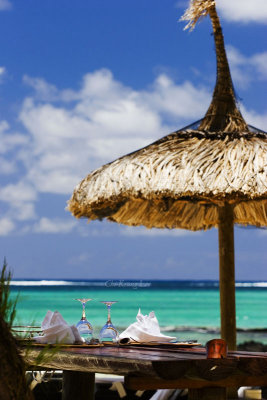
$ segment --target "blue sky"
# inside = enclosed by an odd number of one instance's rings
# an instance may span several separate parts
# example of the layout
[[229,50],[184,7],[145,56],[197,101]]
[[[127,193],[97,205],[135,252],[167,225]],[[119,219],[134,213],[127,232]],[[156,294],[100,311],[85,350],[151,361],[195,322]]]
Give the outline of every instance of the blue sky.
[[[64,209],[75,185],[92,170],[120,156],[143,146],[202,117],[210,102],[215,79],[215,54],[209,19],[205,19],[191,33],[183,30],[185,24],[178,21],[189,2],[180,0],[75,0],[26,0],[0,0],[0,259],[6,257],[15,278],[156,279],[218,279],[218,252],[217,229],[196,233],[180,230],[147,230],[143,228],[130,228],[106,222],[93,222],[88,225],[86,220],[77,220]],[[266,89],[267,85],[267,57],[266,40],[267,4],[265,0],[218,0],[217,5],[223,27],[232,75],[244,117],[248,123],[264,130],[267,125]],[[267,280],[267,230],[236,228],[236,279]]]

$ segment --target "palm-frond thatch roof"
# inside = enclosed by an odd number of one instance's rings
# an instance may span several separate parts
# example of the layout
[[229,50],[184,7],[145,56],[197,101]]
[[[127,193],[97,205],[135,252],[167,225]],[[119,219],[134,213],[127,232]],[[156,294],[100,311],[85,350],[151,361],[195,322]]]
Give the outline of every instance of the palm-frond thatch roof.
[[234,223],[267,226],[267,134],[247,125],[237,105],[225,49],[222,31],[215,7],[215,0],[192,0],[189,8],[182,19],[189,21],[188,27],[193,27],[199,18],[209,14],[212,23],[216,48],[217,66],[217,78],[211,104],[206,114],[196,127],[179,130],[141,149],[102,167],[88,175],[75,189],[68,206],[69,210],[77,217],[85,217],[89,219],[107,219],[128,225],[143,225],[147,227],[168,228],[183,228],[192,230],[205,229],[218,225],[218,209],[226,202],[232,205]]
[[218,207],[227,200],[234,206],[234,222],[240,224],[249,224],[259,226],[265,226],[267,222],[267,138],[263,132],[229,135],[223,132],[208,132],[188,129],[175,132],[148,146],[100,168],[87,176],[76,188],[69,205],[70,210],[76,217],[86,217],[93,220],[105,218],[128,225],[143,225],[149,228],[181,228],[193,230],[205,229],[218,225]]

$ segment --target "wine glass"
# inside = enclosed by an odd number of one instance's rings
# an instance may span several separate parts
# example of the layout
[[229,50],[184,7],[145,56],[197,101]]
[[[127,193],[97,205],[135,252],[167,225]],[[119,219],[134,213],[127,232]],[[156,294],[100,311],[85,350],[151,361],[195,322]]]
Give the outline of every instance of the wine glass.
[[86,318],[85,310],[85,306],[86,302],[93,300],[89,298],[82,298],[80,299],[74,299],[81,302],[82,304],[82,315],[81,319],[77,324],[76,326],[80,334],[80,335],[86,342],[91,340],[93,335],[93,328],[89,321]]
[[118,332],[114,325],[112,324],[110,315],[110,311],[112,304],[117,303],[117,301],[102,301],[100,302],[106,304],[108,312],[108,318],[106,323],[102,328],[100,332],[99,337],[101,341],[109,341],[116,342],[118,339]]

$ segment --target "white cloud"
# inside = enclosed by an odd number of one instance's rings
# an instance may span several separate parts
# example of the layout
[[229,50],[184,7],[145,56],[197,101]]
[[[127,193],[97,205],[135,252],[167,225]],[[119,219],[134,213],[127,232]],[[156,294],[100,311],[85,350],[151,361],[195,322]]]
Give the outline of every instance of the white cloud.
[[199,231],[198,232],[194,232],[189,230],[179,229],[155,229],[157,228],[148,229],[144,227],[123,227],[125,228],[121,228],[121,232],[123,235],[130,236],[145,236],[149,237],[160,236],[187,236],[200,235],[203,233]]
[[267,110],[266,113],[258,114],[254,111],[252,110],[248,110],[243,106],[241,106],[241,112],[245,119],[248,124],[253,126],[264,131],[266,131],[267,121]]
[[7,160],[4,158],[0,156],[0,174],[5,175],[14,174],[12,173],[16,172],[16,165],[14,161]]
[[160,236],[162,237],[173,236],[175,237],[180,236],[185,236],[202,235],[202,232],[199,231],[195,232],[189,230],[181,229],[157,229],[155,228],[149,229],[143,226],[135,226],[135,227],[120,225],[106,221],[102,222],[94,221],[89,228],[87,223],[83,225],[80,219],[78,227],[79,234],[84,236],[105,237],[110,237],[115,235],[134,237],[139,237],[143,236],[150,237]]
[[180,8],[186,10],[189,5],[189,0],[179,0],[175,5],[175,7]]
[[[86,75],[83,79],[81,89],[75,92],[69,89],[60,91],[43,80],[28,78],[23,80],[36,89],[35,98],[27,98],[24,102],[20,115],[20,119],[31,136],[31,145],[28,152],[21,152],[20,156],[27,167],[27,180],[40,192],[69,194],[84,175],[102,164],[149,143],[174,129],[177,125],[165,125],[166,114],[169,121],[175,119],[179,127],[179,120],[198,118],[208,106],[209,96],[207,91],[203,88],[198,88],[187,82],[178,85],[162,73],[148,89],[139,92],[115,80],[110,71],[103,69]],[[53,97],[62,100],[59,106],[55,105],[52,101]],[[43,98],[50,98],[49,102]],[[69,102],[66,106],[64,102]]]
[[8,202],[15,203],[18,201],[28,202],[29,201],[34,201],[36,198],[36,193],[34,189],[30,186],[26,184],[22,181],[21,181],[16,184],[11,184],[7,185],[0,189],[0,200]]
[[12,132],[10,131],[10,127],[7,121],[3,120],[1,121],[0,122],[0,154],[4,154],[9,152],[15,149],[16,148],[21,147],[28,144],[28,140],[27,136],[16,132]]
[[10,234],[15,228],[15,224],[14,223],[11,219],[4,217],[5,218],[0,218],[0,236],[6,236]]
[[267,80],[267,52],[257,53],[252,55],[248,57],[242,54],[239,50],[229,44],[227,47],[227,53],[231,69],[231,73],[233,78],[233,81],[237,83],[241,86],[246,87],[253,81]]
[[161,114],[165,113],[173,117],[177,120],[177,118],[191,118],[194,120],[203,114],[203,110],[208,107],[208,103],[210,99],[210,95],[206,88],[202,87],[195,87],[192,83],[187,81],[179,85],[175,85],[173,81],[169,77],[164,74],[160,74],[157,78],[154,83],[151,91],[141,93],[144,98],[143,102],[147,103],[154,110]]
[[26,183],[22,180],[15,184],[9,184],[0,188],[0,200],[5,203],[9,205],[8,215],[12,217],[13,219],[23,221],[33,219],[37,216],[35,214],[34,203],[37,198],[37,192],[30,184]]
[[[266,0],[216,0],[216,6],[220,15],[221,15],[226,19],[230,21],[246,23],[254,22],[259,23],[267,23],[267,4]],[[179,9],[181,8],[184,10],[189,6],[189,0],[180,0],[175,4]]]
[[252,22],[267,23],[267,4],[266,0],[217,0],[216,5],[218,9],[226,19],[230,21],[238,21],[246,23],[248,22]]
[[68,221],[60,219],[51,219],[44,217],[42,217],[39,222],[35,224],[34,229],[35,233],[50,233],[54,234],[61,233],[69,233],[75,226],[77,222],[75,220],[71,221]]
[[0,67],[0,83],[3,83],[3,81],[5,77],[7,72],[5,67],[1,66]]
[[[99,166],[129,152],[144,146],[178,128],[201,117],[207,109],[211,95],[205,87],[195,86],[190,82],[175,83],[167,74],[160,74],[148,88],[138,91],[124,85],[115,79],[110,71],[102,69],[85,75],[80,89],[75,91],[69,89],[61,90],[41,79],[24,78],[25,83],[29,84],[35,91],[32,97],[24,100],[19,117],[25,130],[24,134],[13,132],[6,121],[0,121],[0,166],[2,174],[18,173],[15,177],[18,181],[0,187],[0,200],[10,207],[5,216],[13,221],[37,220],[35,205],[42,193],[71,195],[73,189],[87,173]],[[36,232],[70,232],[76,223],[41,218],[38,223],[27,228]],[[180,235],[191,234],[186,231],[177,230],[173,231],[149,230],[140,230],[124,231],[120,234],[149,235]],[[266,125],[267,115],[259,115],[251,110],[244,109],[243,113],[249,123],[264,129]],[[239,53],[232,51],[232,59],[238,68],[243,68],[246,58]],[[265,70],[262,55],[257,54],[251,57],[263,75]],[[82,236],[85,231],[77,228]],[[90,234],[97,234],[95,229]]]
[[12,212],[13,218],[19,221],[26,221],[36,219],[35,204],[32,202],[18,202],[13,204]]
[[12,8],[12,3],[8,0],[0,0],[0,11],[5,10],[13,9]]
[[71,265],[74,265],[76,267],[80,264],[87,263],[92,257],[93,256],[89,253],[84,252],[80,254],[72,257],[70,258],[68,263]]
[[260,79],[267,79],[267,51],[265,52],[256,54],[251,58],[250,63],[252,66],[256,68],[256,74],[258,71]]
[[26,134],[21,134],[16,132],[12,132],[9,125],[6,121],[0,121],[0,175],[12,175],[12,178],[18,181],[14,183],[10,183],[5,185],[2,182],[0,189],[0,201],[4,202],[8,207],[7,215],[13,219],[23,221],[35,218],[34,203],[37,198],[37,192],[31,182],[27,182],[25,175],[27,168],[25,163],[25,171],[22,165],[21,166],[23,152],[26,152],[28,161],[30,161],[29,152],[29,147],[30,141]]
[[27,85],[32,87],[35,91],[38,98],[43,100],[46,101],[53,101],[58,99],[59,94],[57,89],[54,85],[47,83],[44,79],[40,78],[34,78],[27,76],[29,75],[24,75],[23,80],[23,82]]

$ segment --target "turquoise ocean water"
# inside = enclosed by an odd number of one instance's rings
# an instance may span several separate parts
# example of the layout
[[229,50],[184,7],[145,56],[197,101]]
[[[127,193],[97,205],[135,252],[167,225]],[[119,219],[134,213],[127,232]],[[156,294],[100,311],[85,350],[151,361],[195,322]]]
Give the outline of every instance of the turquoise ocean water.
[[[218,282],[212,281],[130,281],[124,280],[94,281],[41,281],[17,280],[12,282],[11,293],[14,298],[19,292],[19,299],[15,324],[22,325],[40,325],[47,311],[59,311],[69,324],[76,324],[81,316],[81,304],[74,299],[83,297],[94,299],[87,303],[86,310],[87,317],[93,326],[96,338],[101,327],[106,321],[106,307],[99,301],[115,300],[119,302],[112,306],[111,312],[112,320],[120,332],[136,320],[136,316],[139,308],[143,314],[148,314],[152,309],[156,313],[162,332],[169,335],[175,336],[180,340],[196,339],[204,345],[208,339],[219,337],[220,315]],[[238,343],[250,340],[257,340],[267,344],[267,282],[236,282],[236,309],[238,333]]]

